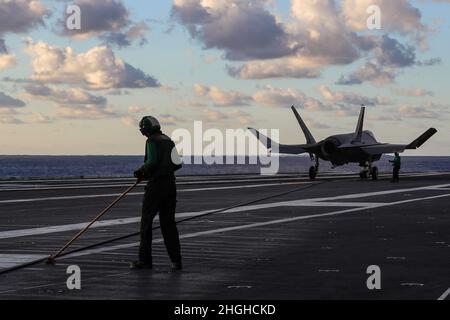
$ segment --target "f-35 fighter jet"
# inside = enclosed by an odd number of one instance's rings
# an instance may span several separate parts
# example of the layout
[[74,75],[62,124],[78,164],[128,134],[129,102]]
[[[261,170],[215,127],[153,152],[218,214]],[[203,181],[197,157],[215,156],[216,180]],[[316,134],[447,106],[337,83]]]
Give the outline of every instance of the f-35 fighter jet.
[[341,166],[350,163],[358,163],[362,168],[360,175],[361,179],[366,179],[370,177],[374,180],[378,180],[378,169],[374,164],[385,153],[403,152],[407,149],[417,149],[436,133],[437,129],[431,128],[409,144],[397,144],[381,143],[376,140],[375,136],[371,131],[363,130],[365,107],[361,107],[359,118],[356,129],[354,133],[340,134],[331,136],[319,142],[316,141],[294,106],[293,105],[292,110],[306,138],[306,144],[292,145],[278,144],[251,127],[249,130],[270,150],[282,154],[297,154],[309,153],[313,165],[309,168],[309,176],[312,180],[316,178],[319,170],[319,159],[332,162],[333,167]]

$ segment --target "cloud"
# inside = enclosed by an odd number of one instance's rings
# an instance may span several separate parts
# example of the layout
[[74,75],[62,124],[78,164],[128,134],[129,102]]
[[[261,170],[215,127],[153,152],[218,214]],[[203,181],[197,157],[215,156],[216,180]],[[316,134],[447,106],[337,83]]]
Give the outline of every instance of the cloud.
[[[25,122],[18,118],[17,117],[19,114],[16,109],[17,108],[10,108],[2,107],[0,102],[0,124],[25,124],[23,123]],[[1,99],[1,92],[0,94],[0,101]]]
[[318,129],[327,129],[331,128],[331,126],[327,124],[322,123],[310,118],[304,118],[305,122],[309,128]]
[[39,112],[32,112],[28,119],[24,121],[16,117],[16,116],[20,114],[14,109],[10,108],[0,108],[0,123],[7,124],[24,124],[26,123],[35,124],[39,123],[40,124],[53,122],[53,119],[47,116],[46,116]]
[[354,105],[358,105],[373,106],[386,104],[386,99],[379,97],[373,98],[362,96],[356,94],[340,91],[332,92],[327,86],[321,85],[319,88],[320,93],[325,100],[330,103],[342,103]]
[[129,114],[139,114],[151,112],[153,111],[153,108],[150,106],[145,107],[135,106],[129,106],[127,110]]
[[13,115],[17,115],[18,113],[16,108],[14,108],[0,107],[0,115],[9,115],[7,116]]
[[0,52],[0,72],[4,70],[12,67],[16,65],[17,63],[15,55],[9,54],[1,54]]
[[289,40],[283,24],[279,22],[273,14],[266,9],[268,1],[264,0],[260,1],[240,0],[241,1],[209,0],[175,0],[172,9],[172,16],[189,30],[191,37],[202,42],[207,49],[214,48],[224,50],[226,59],[233,60],[266,59],[284,56],[294,53],[297,48]]
[[18,108],[25,107],[26,103],[21,100],[14,98],[0,91],[0,109],[3,108]]
[[25,33],[38,27],[44,25],[44,18],[50,13],[46,6],[39,0],[20,0],[4,1],[0,1],[0,72],[16,65],[17,61],[15,55],[8,52],[3,36],[9,33]]
[[[94,1],[86,0],[77,0],[70,3],[79,7],[81,12],[81,26],[80,30],[75,29],[73,30],[65,30],[69,33],[86,36],[92,33],[96,34],[109,31],[118,31],[129,24],[129,14],[127,9],[121,0],[98,0]],[[66,16],[64,15],[63,21],[65,21]]]
[[398,108],[398,113],[403,117],[416,118],[420,119],[427,118],[437,119],[441,117],[440,113],[435,111],[428,107],[416,107],[409,105],[403,105]]
[[422,16],[420,10],[412,6],[409,0],[405,0],[341,0],[342,11],[342,15],[348,28],[355,31],[363,31],[367,30],[367,19],[368,15],[366,11],[369,6],[376,5],[380,7],[382,16],[382,29],[388,32],[396,32],[403,35],[410,34],[415,34],[426,30],[426,26],[422,23],[421,18]]
[[227,67],[229,75],[241,79],[256,79],[279,78],[305,78],[307,79],[318,78],[321,74],[319,70],[312,68],[304,67],[301,59],[289,58],[284,59],[279,59],[267,61],[258,61],[250,62],[240,66],[229,66]]
[[121,116],[121,121],[127,126],[134,127],[138,127],[139,120],[135,117],[131,116],[123,116],[122,118]]
[[0,1],[0,35],[3,35],[7,33],[25,33],[41,25],[44,25],[44,17],[49,14],[49,11],[41,1],[35,0],[13,0],[11,1]]
[[[270,86],[266,86],[258,90],[251,96],[245,94],[237,91],[227,91],[214,86],[206,86],[195,84],[193,90],[198,97],[205,97],[210,99],[217,106],[232,106],[249,105],[255,103],[269,107],[288,107],[300,104],[305,108],[311,110],[325,110],[328,108],[322,102],[314,98],[308,96],[301,91],[290,88],[278,88]],[[243,118],[250,115],[242,111],[238,114],[236,109],[227,111],[226,113],[218,112],[209,112],[211,109],[205,108],[203,104],[199,104],[198,107],[202,107],[203,111],[208,114],[212,120],[217,120],[217,118],[222,116],[225,118],[232,117],[235,115],[242,118],[242,122],[247,122]],[[192,103],[187,104],[192,106]]]
[[438,120],[447,121],[450,114],[450,105],[446,104],[441,104],[430,101],[426,101],[417,106],[413,106],[409,104],[402,105],[398,108],[398,112],[401,116],[420,119],[423,118],[430,118]]
[[172,114],[162,114],[156,117],[158,118],[158,119],[161,124],[161,125],[170,126],[175,126],[177,123],[182,121],[182,119]]
[[251,101],[251,97],[248,96],[240,92],[231,90],[232,91],[225,91],[215,86],[206,86],[195,84],[193,87],[195,94],[199,97],[205,97],[211,99],[216,106],[243,106],[248,105]]
[[375,115],[372,114],[367,116],[367,120],[374,121],[400,121],[401,119],[401,118],[396,112],[395,114],[391,114]]
[[346,30],[344,22],[340,19],[339,8],[335,0],[293,0],[291,10],[294,17],[298,19],[297,23],[291,31],[302,46],[299,55],[310,57],[320,57],[323,65],[328,65],[332,64],[345,65],[351,63],[361,56],[355,43],[358,39],[355,34]]
[[434,57],[436,58],[431,58],[427,60],[421,61],[417,61],[416,64],[418,66],[433,66],[438,65],[442,63],[442,59],[440,58]]
[[416,97],[433,96],[434,94],[433,92],[422,88],[411,88],[407,89],[399,88],[395,88],[397,89],[393,89],[393,92],[398,95],[403,96],[412,97]]
[[229,116],[222,112],[208,108],[203,108],[202,111],[207,120],[213,122],[220,122],[229,118]]
[[114,96],[129,95],[130,93],[130,91],[128,90],[114,89],[112,89],[110,90],[105,94]]
[[106,105],[107,101],[105,97],[93,95],[86,91],[76,88],[62,89],[53,87],[49,87],[41,84],[31,84],[24,86],[24,88],[28,94],[34,97],[47,100],[52,101],[58,104],[67,104],[71,105],[75,104],[80,105]]
[[398,41],[386,35],[384,35],[379,46],[375,49],[375,54],[377,61],[380,65],[386,66],[399,67],[405,67],[413,65],[416,61],[415,48],[412,46],[403,45]]
[[116,118],[120,115],[111,108],[103,105],[59,105],[57,109],[56,115],[58,118],[80,120],[98,120],[108,118]]
[[4,39],[0,39],[0,72],[17,64],[16,59],[14,55],[8,53],[8,52]]
[[373,59],[360,66],[359,69],[345,76],[341,76],[336,84],[347,85],[361,84],[368,81],[376,86],[380,86],[394,82],[400,70],[404,68],[419,65],[432,65],[440,61],[438,58],[423,62],[418,62],[416,59],[416,49],[411,45],[406,45],[401,43],[397,40],[387,35],[384,35],[374,41],[377,43],[373,51]]
[[134,41],[139,41],[140,46],[148,42],[146,37],[151,28],[144,22],[132,22],[129,11],[121,0],[98,0],[94,1],[88,0],[76,0],[70,4],[77,5],[81,11],[81,29],[67,29],[66,24],[67,15],[64,9],[63,18],[58,22],[63,29],[62,35],[69,36],[75,39],[82,40],[94,37],[97,37],[104,41],[105,44],[117,46],[120,48],[131,46]]
[[136,106],[131,106],[129,107],[128,108],[128,112],[131,113],[141,113],[142,111],[142,109],[140,107]]
[[[133,115],[126,115],[121,117],[122,122],[127,126],[136,127],[138,127],[138,124],[140,120],[137,116],[136,114],[142,112],[143,110],[142,108],[138,107],[129,107],[128,112]],[[161,124],[163,126],[173,126],[178,125],[176,124],[182,121],[182,119],[181,118],[175,115],[171,114],[162,114],[160,115],[155,115],[155,116]],[[148,112],[151,108],[145,108]]]
[[0,39],[0,54],[7,54],[8,52],[4,39]]
[[351,32],[347,32],[344,24],[339,18],[339,9],[334,1],[298,0],[293,0],[291,9],[294,22],[289,24],[286,28],[291,47],[296,49],[280,57],[273,57],[269,61],[253,60],[239,66],[227,67],[230,75],[243,79],[282,78],[286,77],[293,78],[316,78],[320,76],[320,68],[331,65],[346,65],[352,63],[360,57],[360,49],[363,45],[363,38]]
[[1,116],[0,114],[0,123],[3,124],[24,124],[24,121],[21,120],[15,117],[9,116]]
[[248,113],[238,109],[234,109],[227,112],[227,113],[229,117],[237,121],[239,124],[244,125],[249,125],[251,122],[251,115]]
[[53,102],[56,106],[56,118],[94,120],[108,118],[118,117],[121,115],[108,105],[108,101],[105,97],[94,95],[86,91],[79,88],[64,88],[52,87],[40,84],[29,84],[24,86],[27,95],[28,95],[33,99],[41,99]]
[[307,96],[301,91],[289,88],[285,89],[266,86],[265,88],[256,92],[253,96],[253,100],[258,103],[270,107],[289,107],[293,105],[302,105],[305,109],[312,110],[318,110],[325,109],[324,104],[318,100]]
[[33,72],[31,78],[32,81],[48,83],[63,84],[76,84],[92,90],[131,88],[159,87],[160,85],[156,79],[146,74],[141,70],[136,68],[116,57],[113,51],[107,47],[94,47],[84,53],[76,54],[71,47],[61,48],[52,46],[44,42],[40,41],[35,44],[29,42],[26,52],[32,56],[31,64]]
[[360,66],[358,70],[348,75],[339,77],[341,78],[335,84],[344,85],[350,85],[361,84],[366,81],[369,81],[376,86],[381,86],[385,84],[394,82],[397,75],[397,71],[394,67],[389,67],[381,66],[375,62],[370,61],[364,64],[365,65]]
[[[431,30],[422,22],[422,13],[407,0],[387,0],[291,0],[291,17],[285,19],[272,13],[270,9],[274,2],[269,0],[259,1],[241,0],[235,1],[215,0],[174,0],[172,14],[175,19],[188,30],[191,37],[202,43],[205,49],[218,49],[224,51],[224,58],[228,60],[227,70],[229,75],[241,79],[292,78],[316,78],[320,76],[323,68],[334,65],[347,65],[368,58],[362,71],[371,71],[367,81],[362,74],[350,75],[348,79],[343,77],[341,83],[353,84],[371,81],[379,85],[393,81],[397,74],[395,68],[404,68],[421,63],[416,60],[416,45],[425,48],[426,36]],[[380,5],[382,12],[382,25],[384,32],[389,32],[390,36],[367,32],[367,20],[369,16],[366,11],[370,5]],[[415,44],[402,44],[391,35],[399,35]],[[258,21],[265,22],[262,26]]]
[[37,124],[43,124],[52,123],[53,121],[54,120],[50,117],[43,114],[39,112],[33,112],[29,118],[28,123]]
[[111,32],[99,37],[104,40],[105,44],[111,44],[116,45],[120,48],[131,46],[134,41],[139,41],[139,45],[145,45],[148,41],[146,35],[150,30],[149,26],[145,22],[141,22],[134,25],[128,30],[124,32]]

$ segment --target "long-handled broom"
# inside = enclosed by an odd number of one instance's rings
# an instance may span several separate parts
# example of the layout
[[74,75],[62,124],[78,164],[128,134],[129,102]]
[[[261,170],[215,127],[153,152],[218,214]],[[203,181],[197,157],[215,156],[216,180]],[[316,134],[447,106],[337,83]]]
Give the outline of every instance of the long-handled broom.
[[97,221],[105,214],[116,204],[123,198],[139,184],[142,180],[139,179],[110,204],[104,209],[85,227],[80,231],[69,241],[58,251],[54,254],[49,256],[46,261],[46,264],[55,264],[56,260],[56,258],[62,254],[70,245],[78,239]]

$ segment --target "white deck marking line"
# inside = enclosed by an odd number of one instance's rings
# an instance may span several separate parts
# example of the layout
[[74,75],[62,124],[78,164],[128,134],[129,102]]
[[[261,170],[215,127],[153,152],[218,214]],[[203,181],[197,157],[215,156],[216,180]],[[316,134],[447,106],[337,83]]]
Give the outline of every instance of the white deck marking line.
[[0,269],[13,267],[14,266],[32,261],[42,258],[43,258],[47,257],[43,255],[29,254],[0,254]]
[[[83,223],[78,223],[35,228],[19,229],[0,232],[0,240],[30,236],[35,235],[40,235],[80,230],[87,225],[88,222],[81,222]],[[376,207],[383,203],[350,202],[331,202],[327,203],[310,201],[306,201],[300,205],[302,206],[315,207]],[[94,223],[90,228],[98,228],[121,225],[131,224],[140,222],[141,217],[134,217],[130,218],[125,218],[105,220]],[[184,212],[175,214],[177,218],[184,218],[197,216],[224,209],[223,207],[215,209],[193,212]],[[158,220],[157,216],[154,220]],[[248,211],[248,208],[244,209]]]
[[[88,199],[97,198],[112,197],[116,197],[120,196],[120,193],[116,193],[112,194],[85,195],[75,196],[67,196],[55,197],[35,198],[21,199],[5,200],[1,200],[0,204],[23,203],[34,202],[48,201],[63,200]],[[269,183],[248,185],[244,185],[221,187],[202,188],[184,189],[179,189],[178,192],[181,193],[187,192],[210,191],[232,189],[256,188],[260,187],[275,186],[289,185],[300,184],[311,184],[315,182],[302,182],[289,182]],[[135,196],[144,195],[144,192],[136,192],[130,193],[126,196]]]
[[[86,226],[88,222],[78,223],[45,227],[22,229],[13,230],[5,231],[0,232],[0,240],[20,237],[24,237],[34,235],[40,235],[63,232],[70,231],[80,230]],[[133,217],[131,218],[124,218],[107,220],[99,221],[93,224],[90,228],[99,228],[111,226],[122,225],[130,224],[140,222],[141,218],[139,217]],[[178,213],[175,215],[179,218],[191,217],[204,214],[218,210],[221,208],[203,211]],[[157,216],[155,220],[159,219]]]
[[[378,196],[378,195],[409,191],[428,190],[428,189],[438,187],[436,186],[428,186],[419,188],[407,189],[391,190],[379,192],[346,195],[324,198],[315,198],[303,200],[297,200],[277,202],[258,205],[245,206],[232,209],[226,211],[223,213],[234,213],[238,212],[263,209],[284,206],[310,206],[337,207],[341,206],[346,207],[357,207],[374,208],[386,205],[383,203],[352,202],[320,202],[323,201],[348,199],[371,196],[372,195]],[[38,228],[33,228],[18,230],[13,230],[0,232],[0,239],[4,239],[34,235],[38,235],[76,230],[79,230],[85,226],[87,222]],[[138,222],[140,218],[125,218],[121,219],[107,220],[97,222],[91,227],[96,228],[109,226],[129,224]],[[190,217],[218,210],[221,210],[221,208],[195,212],[186,212],[177,214],[177,217]]]
[[449,288],[436,300],[445,300],[450,293],[450,288]]
[[[231,227],[222,228],[199,232],[180,235],[181,240],[201,236],[240,230],[286,223],[291,222],[316,218],[328,217],[340,215],[348,213],[363,212],[374,207],[363,207],[361,208],[355,208],[330,212],[326,213],[303,216],[273,220],[265,222],[255,223]],[[88,250],[67,255],[59,259],[65,259],[99,253],[112,251],[139,246],[139,242],[125,244],[112,246]],[[383,204],[380,204],[377,208],[392,206],[400,204],[429,200],[446,197],[450,197],[450,194],[445,194],[443,195],[426,197],[406,200]],[[160,242],[163,240],[158,238],[155,242]]]
[[450,190],[450,186],[436,186],[438,187],[428,188],[427,190],[443,191],[445,191]]
[[[373,192],[356,194],[352,194],[330,197],[318,198],[314,198],[307,200],[292,200],[265,204],[246,206],[245,209],[248,210],[255,210],[285,206],[302,206],[306,203],[311,202],[317,202],[324,203],[321,201],[324,201],[350,199],[369,197],[376,196],[406,192],[417,191],[429,190],[429,188],[433,188],[438,186],[428,186],[426,187],[422,187],[407,189],[401,189]],[[235,212],[241,208],[236,208],[231,210],[227,212]],[[450,186],[450,184],[446,185],[438,185],[441,186]],[[382,206],[386,204],[380,203],[379,206]],[[372,207],[378,207],[375,203]],[[391,203],[386,203],[387,206]]]
[[[386,203],[370,202],[330,202],[316,201],[313,199],[309,200],[296,200],[294,204],[291,206],[297,206],[318,207],[377,207],[381,205],[384,205]],[[249,208],[251,207],[247,207],[247,211]]]
[[411,191],[433,190],[433,188],[450,187],[450,184],[443,184],[439,185],[436,185],[419,187],[403,189],[396,189],[384,191],[380,191],[364,193],[356,194],[352,194],[341,196],[330,197],[318,198],[314,198],[310,200],[319,201],[337,200],[346,199],[350,199],[366,197],[383,195],[399,193]]

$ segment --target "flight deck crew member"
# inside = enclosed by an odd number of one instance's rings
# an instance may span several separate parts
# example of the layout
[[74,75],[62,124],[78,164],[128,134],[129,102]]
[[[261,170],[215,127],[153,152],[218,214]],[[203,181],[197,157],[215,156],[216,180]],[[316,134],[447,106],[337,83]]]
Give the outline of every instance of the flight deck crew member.
[[392,163],[393,167],[393,175],[392,182],[399,182],[399,173],[401,166],[401,158],[398,152],[396,152],[395,155],[394,159],[389,161],[390,162]]
[[148,138],[146,144],[144,165],[134,172],[135,177],[142,180],[148,180],[143,201],[140,235],[139,260],[132,263],[132,268],[141,269],[152,269],[152,227],[155,216],[159,214],[160,225],[166,248],[171,261],[172,270],[182,270],[182,262],[179,235],[175,221],[175,214],[177,193],[174,172],[181,168],[181,162],[176,151],[174,142],[167,136],[161,132],[161,127],[157,119],[151,116],[146,116],[140,121],[139,125],[141,133]]

